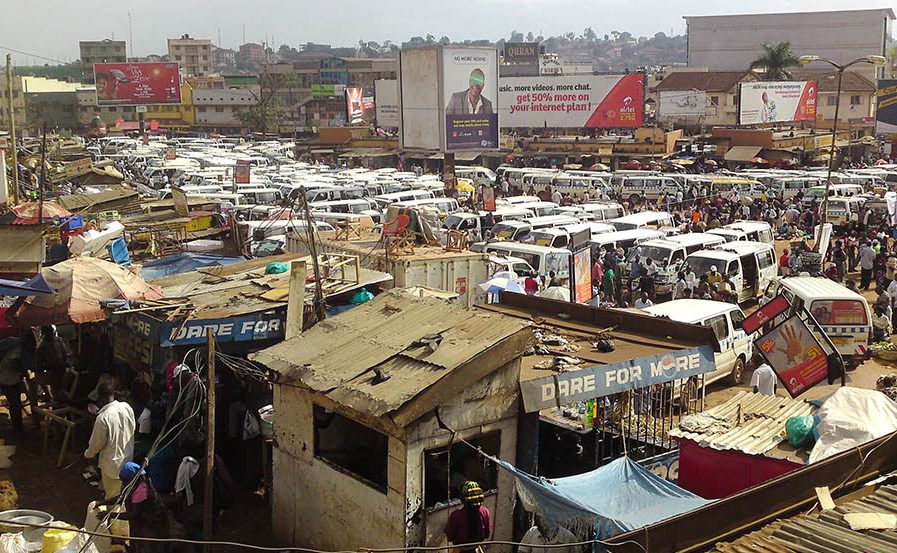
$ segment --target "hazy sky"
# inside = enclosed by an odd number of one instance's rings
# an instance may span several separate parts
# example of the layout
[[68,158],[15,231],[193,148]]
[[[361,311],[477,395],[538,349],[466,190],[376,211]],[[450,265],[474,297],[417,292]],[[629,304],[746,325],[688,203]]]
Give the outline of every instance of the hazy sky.
[[166,53],[166,38],[185,34],[218,42],[219,31],[223,46],[233,48],[243,42],[243,25],[246,41],[261,42],[267,39],[275,48],[284,42],[294,45],[310,41],[338,45],[355,45],[359,39],[400,42],[414,35],[447,36],[453,40],[506,37],[514,30],[549,36],[591,27],[600,36],[613,30],[628,31],[637,36],[664,32],[685,33],[684,15],[830,10],[890,7],[882,0],[755,0],[749,3],[714,0],[691,0],[682,3],[669,0],[633,0],[626,2],[603,0],[483,0],[454,2],[443,0],[221,0],[206,1],[158,0],[3,0],[4,8],[0,21],[0,52],[19,50],[30,55],[14,53],[16,64],[43,63],[37,56],[67,61],[78,57],[78,40],[112,38],[128,40],[128,8],[132,16],[133,54]]

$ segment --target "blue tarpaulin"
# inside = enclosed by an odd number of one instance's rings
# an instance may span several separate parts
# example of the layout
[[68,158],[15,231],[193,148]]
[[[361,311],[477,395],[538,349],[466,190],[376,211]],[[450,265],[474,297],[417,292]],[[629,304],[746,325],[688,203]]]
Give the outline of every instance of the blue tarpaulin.
[[645,469],[627,457],[623,457],[593,471],[569,477],[549,479],[532,476],[503,461],[495,460],[500,467],[510,472],[516,479],[518,493],[527,511],[539,513],[550,526],[578,526],[582,524],[595,525],[598,539],[605,539],[614,535],[640,528],[701,507],[711,502],[685,490]]
[[200,268],[218,265],[225,265],[245,261],[243,257],[230,257],[190,252],[184,252],[164,257],[144,263],[142,267],[141,275],[143,279],[148,281],[165,276],[193,271]]
[[10,296],[23,297],[50,294],[54,292],[41,277],[38,275],[27,281],[19,281],[4,279],[0,279],[0,296]]

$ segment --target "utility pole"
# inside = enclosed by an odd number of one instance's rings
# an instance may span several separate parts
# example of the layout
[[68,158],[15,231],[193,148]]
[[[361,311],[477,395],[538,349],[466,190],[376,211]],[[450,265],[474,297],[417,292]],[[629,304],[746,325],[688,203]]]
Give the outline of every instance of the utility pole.
[[[133,43],[132,26],[131,10],[128,8],[128,25],[129,45],[128,47],[130,51],[131,56],[134,57]],[[126,54],[126,62],[128,58]]]
[[19,181],[18,168],[17,147],[15,125],[15,117],[13,105],[13,84],[12,55],[8,52],[6,62],[7,96],[8,102],[7,106],[9,115],[10,137],[10,143],[12,163],[13,185],[13,205],[17,205],[19,197]]
[[46,181],[46,174],[47,135],[47,122],[43,121],[42,130],[43,135],[42,139],[41,160],[41,176],[38,185],[39,196],[38,215],[38,224],[43,225],[43,210],[45,190],[44,189]]
[[[213,527],[213,514],[214,510],[213,501],[215,450],[215,365],[216,358],[214,335],[212,329],[207,329],[208,361],[208,395],[206,429],[206,465],[203,512],[203,521],[204,539],[211,540]],[[212,545],[206,545],[204,549],[206,553],[210,553]]]

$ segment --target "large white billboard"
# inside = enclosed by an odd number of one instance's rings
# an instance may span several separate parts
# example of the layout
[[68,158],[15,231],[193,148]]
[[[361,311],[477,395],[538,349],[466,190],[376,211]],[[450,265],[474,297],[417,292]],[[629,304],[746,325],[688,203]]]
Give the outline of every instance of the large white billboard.
[[748,82],[740,84],[739,95],[738,119],[739,125],[767,124],[792,121],[815,120],[817,112],[817,81],[779,81],[777,82]]
[[374,82],[374,87],[375,91],[374,96],[376,119],[376,126],[383,128],[399,128],[399,116],[398,85],[397,80],[391,80],[381,79]]
[[401,149],[417,149],[438,150],[442,148],[443,138],[441,132],[443,124],[440,118],[442,111],[441,106],[440,81],[438,49],[434,48],[404,49],[399,52],[399,88],[400,123],[399,130]]
[[502,128],[534,127],[575,128],[629,128],[642,126],[644,101],[643,78],[641,74],[618,75],[590,75],[548,75],[533,77],[506,77],[500,79],[499,100],[499,120]]
[[443,75],[442,81],[445,130],[445,151],[485,150],[498,148],[498,116],[496,104],[498,91],[498,54],[495,48],[444,48],[442,53]]
[[707,100],[705,91],[690,90],[692,91],[661,91],[660,94],[657,113],[659,117],[703,117],[706,113]]

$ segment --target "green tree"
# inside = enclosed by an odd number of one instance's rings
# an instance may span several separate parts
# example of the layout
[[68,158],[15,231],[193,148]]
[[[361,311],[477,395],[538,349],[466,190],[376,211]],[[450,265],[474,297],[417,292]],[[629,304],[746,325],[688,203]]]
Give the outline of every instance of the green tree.
[[284,111],[278,98],[273,94],[242,111],[236,112],[235,115],[245,127],[265,133],[269,131],[277,131],[284,116]]
[[761,43],[764,50],[764,55],[750,63],[750,69],[764,69],[764,80],[771,81],[787,80],[791,78],[791,74],[788,70],[789,67],[793,67],[799,65],[799,59],[792,54],[790,42],[769,43]]

